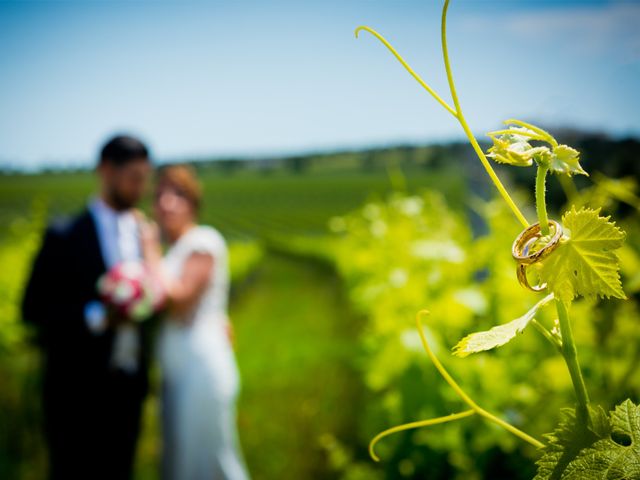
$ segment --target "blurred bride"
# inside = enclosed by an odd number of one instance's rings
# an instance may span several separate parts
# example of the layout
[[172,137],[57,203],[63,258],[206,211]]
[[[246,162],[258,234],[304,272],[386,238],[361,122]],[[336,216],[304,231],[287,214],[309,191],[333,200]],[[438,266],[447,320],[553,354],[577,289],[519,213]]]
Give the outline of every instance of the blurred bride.
[[162,402],[163,450],[162,471],[165,480],[244,480],[248,478],[239,448],[236,429],[235,404],[239,384],[237,368],[230,340],[227,312],[228,286],[229,282],[226,244],[220,233],[212,227],[197,225],[196,219],[201,200],[201,188],[192,170],[185,166],[169,166],[160,171],[155,193],[154,212],[162,236],[170,245],[163,258],[157,226],[143,221],[141,235],[145,260],[153,271],[163,279],[168,299],[167,314],[159,336],[158,351],[163,379]]

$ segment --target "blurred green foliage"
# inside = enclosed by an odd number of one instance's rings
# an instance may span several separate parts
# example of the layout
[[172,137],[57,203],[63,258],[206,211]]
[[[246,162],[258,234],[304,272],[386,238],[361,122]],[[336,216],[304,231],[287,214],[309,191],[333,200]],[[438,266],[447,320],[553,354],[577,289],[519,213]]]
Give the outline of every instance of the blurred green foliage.
[[[505,347],[459,360],[447,353],[464,335],[518,318],[541,297],[520,287],[515,279],[514,264],[510,252],[519,227],[501,202],[475,200],[474,208],[488,226],[484,234],[472,235],[466,215],[448,206],[442,194],[430,191],[419,197],[393,193],[386,201],[372,202],[352,214],[332,219],[331,227],[340,237],[335,256],[338,269],[346,280],[353,304],[369,318],[361,339],[368,356],[361,368],[367,385],[378,396],[362,414],[361,443],[366,443],[375,433],[393,425],[459,412],[462,403],[429,363],[421,347],[413,320],[417,310],[430,309],[427,335],[436,352],[459,383],[481,405],[538,438],[555,428],[560,408],[572,406],[573,396],[570,378],[560,355],[531,328]],[[474,419],[421,430],[404,432],[387,439],[378,446],[385,478],[532,478],[535,471],[533,461],[539,454],[512,435]],[[574,304],[575,333],[585,374],[594,402],[610,407],[628,397],[637,398],[640,393],[640,378],[634,374],[640,353],[639,311],[637,301],[609,301],[582,300]],[[630,237],[622,253],[624,281],[628,295],[637,300],[637,277],[640,246],[637,235],[638,211],[627,219]],[[361,469],[364,459],[344,465],[345,478],[354,478],[353,470]],[[606,194],[596,185],[591,192],[584,192],[583,204]],[[551,329],[554,320],[550,308],[536,317]]]
[[38,376],[39,356],[30,344],[27,328],[21,321],[20,308],[23,287],[30,269],[30,262],[40,244],[41,235],[46,221],[47,203],[40,198],[34,198],[26,207],[30,215],[15,218],[8,224],[7,233],[0,241],[0,326],[0,408],[0,478],[41,478],[45,463],[40,426],[40,407],[38,393]]

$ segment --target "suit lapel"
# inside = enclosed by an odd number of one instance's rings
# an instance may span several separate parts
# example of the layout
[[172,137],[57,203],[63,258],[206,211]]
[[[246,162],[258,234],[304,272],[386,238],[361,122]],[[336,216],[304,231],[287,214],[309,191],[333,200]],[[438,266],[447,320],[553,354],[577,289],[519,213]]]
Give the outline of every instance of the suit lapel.
[[103,257],[102,250],[94,217],[88,210],[81,214],[78,224],[79,234],[83,244],[82,249],[84,251],[87,262],[87,267],[97,274],[97,277],[107,270],[105,259]]

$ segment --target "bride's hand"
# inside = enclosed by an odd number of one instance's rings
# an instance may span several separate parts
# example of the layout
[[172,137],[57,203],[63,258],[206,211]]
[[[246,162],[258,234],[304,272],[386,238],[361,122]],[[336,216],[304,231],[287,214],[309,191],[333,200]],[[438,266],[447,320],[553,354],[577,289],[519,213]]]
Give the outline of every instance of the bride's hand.
[[225,329],[226,335],[230,345],[233,347],[235,346],[235,331],[233,326],[229,320],[227,318],[227,321],[225,325]]

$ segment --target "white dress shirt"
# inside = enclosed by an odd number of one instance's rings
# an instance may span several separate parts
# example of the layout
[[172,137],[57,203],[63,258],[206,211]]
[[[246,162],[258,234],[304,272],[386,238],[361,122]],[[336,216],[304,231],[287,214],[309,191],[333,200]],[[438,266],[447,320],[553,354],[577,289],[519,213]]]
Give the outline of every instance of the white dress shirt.
[[[95,221],[101,253],[108,270],[122,261],[141,261],[142,257],[137,221],[130,210],[120,212],[113,209],[99,197],[89,203],[89,209]],[[133,374],[138,369],[139,357],[139,334],[136,324],[128,323],[117,326],[111,358],[111,365]],[[86,318],[89,329],[98,334],[105,329],[87,314]]]

